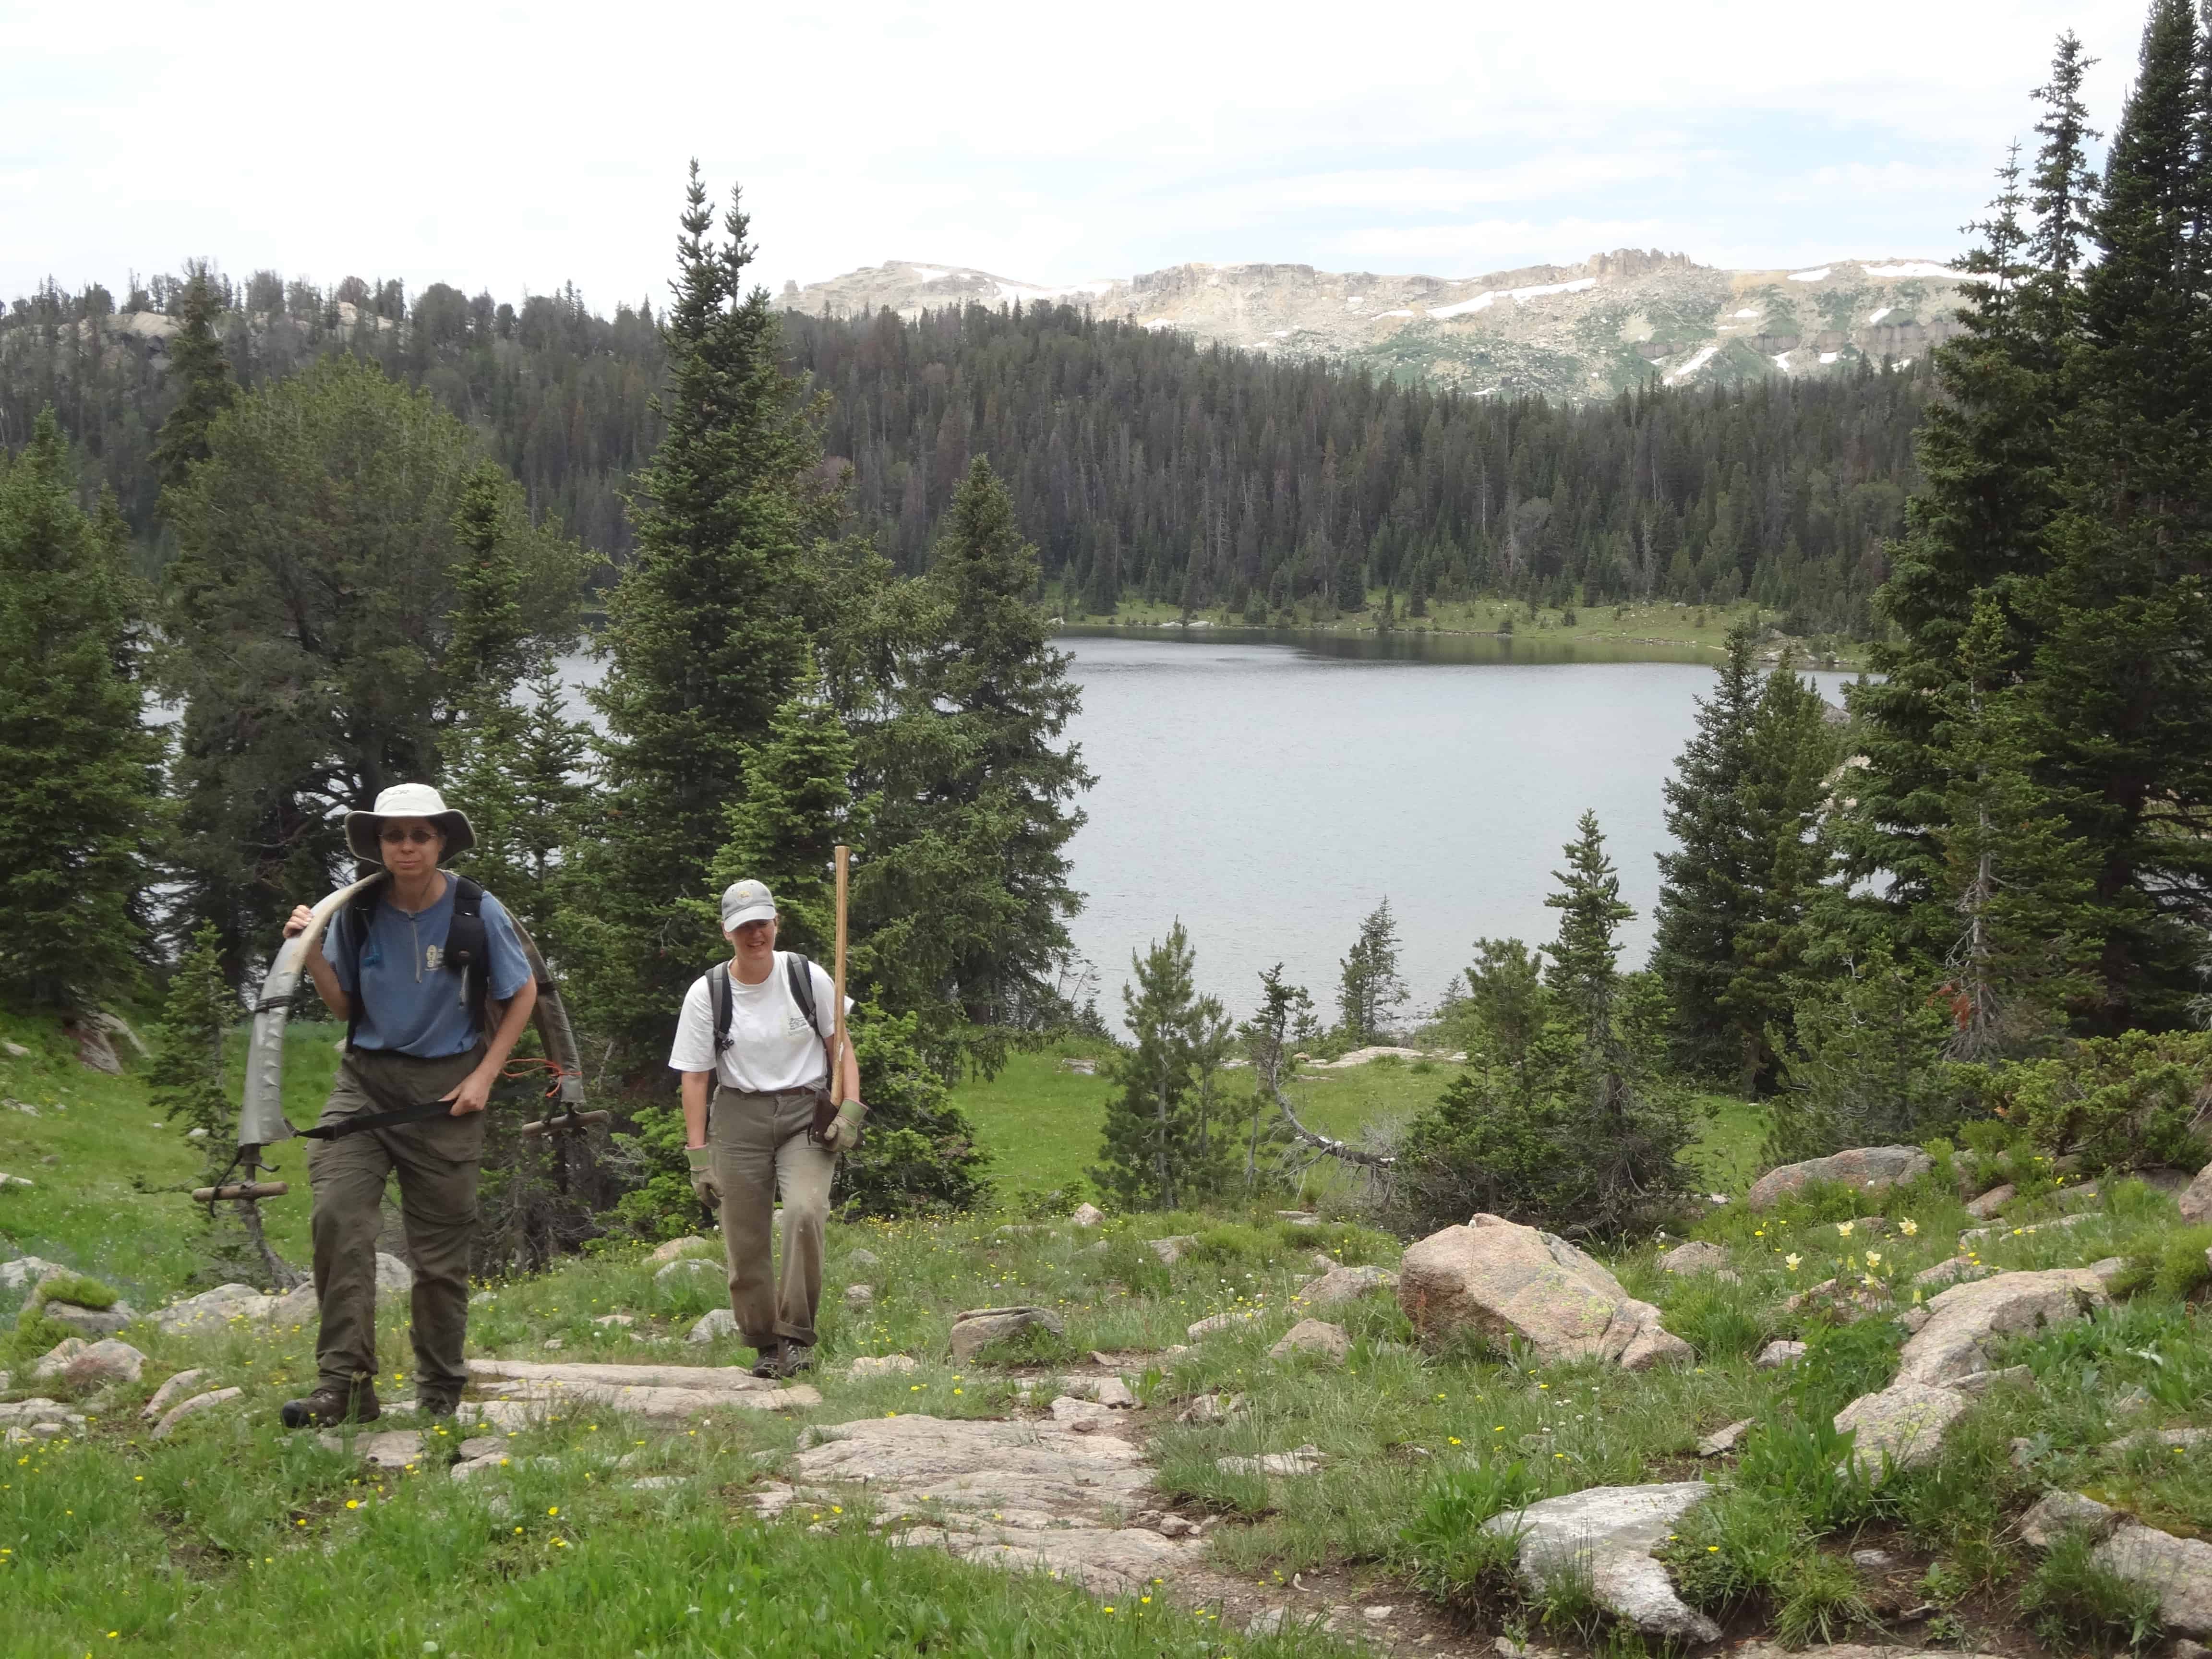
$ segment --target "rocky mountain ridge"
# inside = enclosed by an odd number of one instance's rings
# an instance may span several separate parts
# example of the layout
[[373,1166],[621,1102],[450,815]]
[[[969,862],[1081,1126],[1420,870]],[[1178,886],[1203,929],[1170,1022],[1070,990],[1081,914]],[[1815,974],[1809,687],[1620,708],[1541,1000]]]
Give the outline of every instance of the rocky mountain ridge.
[[787,308],[843,316],[889,309],[906,318],[955,306],[1068,303],[1150,328],[1293,359],[1325,359],[1484,393],[1537,393],[1577,399],[1607,396],[1657,376],[1668,386],[1836,371],[1863,362],[1910,362],[1956,331],[1960,276],[1943,264],[1923,258],[1847,260],[1802,270],[1729,270],[1699,264],[1679,252],[1620,248],[1570,265],[1540,264],[1465,278],[1322,270],[1304,264],[1182,264],[1139,275],[1052,288],[964,267],[894,261],[804,286],[787,282],[781,300]]

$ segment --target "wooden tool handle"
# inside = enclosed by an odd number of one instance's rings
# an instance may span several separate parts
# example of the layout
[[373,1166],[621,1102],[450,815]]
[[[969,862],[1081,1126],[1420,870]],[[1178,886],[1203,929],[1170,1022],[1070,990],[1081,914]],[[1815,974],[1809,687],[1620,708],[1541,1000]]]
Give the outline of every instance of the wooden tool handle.
[[848,896],[850,848],[842,844],[835,848],[834,1029],[831,1058],[830,1097],[841,1103],[843,1098],[843,1060],[847,1041],[846,1002],[848,941]]

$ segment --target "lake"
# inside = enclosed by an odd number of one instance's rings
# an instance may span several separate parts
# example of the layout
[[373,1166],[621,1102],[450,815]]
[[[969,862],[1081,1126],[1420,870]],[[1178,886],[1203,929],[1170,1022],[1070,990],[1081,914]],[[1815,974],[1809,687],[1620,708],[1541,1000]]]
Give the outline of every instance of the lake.
[[[1580,812],[1595,810],[1636,918],[1623,929],[1625,966],[1647,955],[1664,833],[1661,785],[1694,726],[1694,700],[1712,684],[1714,653],[1537,638],[1296,635],[1242,630],[1208,635],[1147,629],[1063,635],[1085,701],[1073,732],[1097,780],[1072,848],[1075,880],[1087,899],[1072,929],[1078,949],[1101,971],[1100,1006],[1117,1024],[1130,957],[1182,919],[1196,949],[1199,983],[1240,1014],[1252,1008],[1260,970],[1279,961],[1331,1018],[1340,963],[1365,915],[1387,895],[1400,922],[1403,973],[1418,1006],[1433,1006],[1483,935],[1549,939],[1557,919],[1542,903]],[[1850,673],[1813,676],[1836,702]]]
[[[1086,903],[1070,927],[1076,947],[1099,974],[1099,1006],[1118,1025],[1130,959],[1182,918],[1196,952],[1199,984],[1241,1017],[1253,1009],[1259,971],[1279,961],[1331,1018],[1340,963],[1365,915],[1387,896],[1400,921],[1402,973],[1419,1007],[1433,1007],[1469,960],[1476,937],[1517,935],[1536,945],[1553,937],[1556,918],[1542,903],[1581,811],[1595,809],[1636,918],[1623,928],[1623,965],[1640,965],[1650,947],[1664,831],[1660,787],[1694,726],[1694,699],[1711,686],[1715,653],[1696,648],[1526,635],[1342,635],[1263,630],[1073,629],[1060,635],[1084,695],[1071,734],[1098,781],[1081,802],[1088,818],[1072,842],[1074,880]],[[596,679],[599,664],[579,653],[560,665],[572,688]],[[1853,674],[1824,672],[1812,677],[1833,702]]]

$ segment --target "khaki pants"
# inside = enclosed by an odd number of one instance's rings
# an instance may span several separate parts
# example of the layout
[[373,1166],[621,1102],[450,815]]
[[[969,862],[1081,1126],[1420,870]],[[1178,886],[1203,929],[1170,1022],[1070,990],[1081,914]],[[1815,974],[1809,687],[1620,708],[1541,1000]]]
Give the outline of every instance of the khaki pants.
[[[709,1134],[712,1170],[721,1194],[720,1219],[726,1252],[730,1305],[745,1342],[763,1351],[785,1342],[812,1346],[821,1292],[828,1200],[836,1155],[808,1139],[817,1095],[812,1090],[758,1094],[717,1086],[713,1099]],[[779,1191],[783,1206],[781,1274],[776,1274],[771,1257],[771,1223]]]
[[[464,1359],[470,1249],[477,1215],[477,1188],[485,1129],[483,1113],[442,1117],[313,1143],[307,1159],[313,1190],[313,1266],[321,1317],[316,1352],[319,1385],[343,1389],[376,1371],[375,1250],[386,1180],[397,1172],[407,1246],[412,1266],[411,1330],[417,1397],[458,1396],[468,1380]],[[372,1050],[349,1051],[319,1122],[325,1126],[356,1114],[396,1109],[441,1097],[470,1075],[483,1056],[481,1047],[462,1054],[436,1060]]]

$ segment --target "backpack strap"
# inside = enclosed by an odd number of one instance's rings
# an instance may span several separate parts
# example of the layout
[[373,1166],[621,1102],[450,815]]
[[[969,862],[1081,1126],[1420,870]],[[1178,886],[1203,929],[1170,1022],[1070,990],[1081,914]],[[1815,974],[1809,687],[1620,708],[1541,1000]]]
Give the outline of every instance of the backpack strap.
[[708,986],[714,1053],[718,1060],[732,1045],[732,994],[729,979],[728,963],[722,963],[709,970],[705,976]]
[[802,953],[793,951],[786,953],[787,981],[792,996],[810,1026],[815,1030],[817,1036],[823,1036],[811,984],[812,963]]
[[361,964],[374,915],[390,879],[387,872],[357,894],[343,912],[353,963],[353,991],[344,1045],[350,1052],[362,1017],[365,1000],[362,994]]

